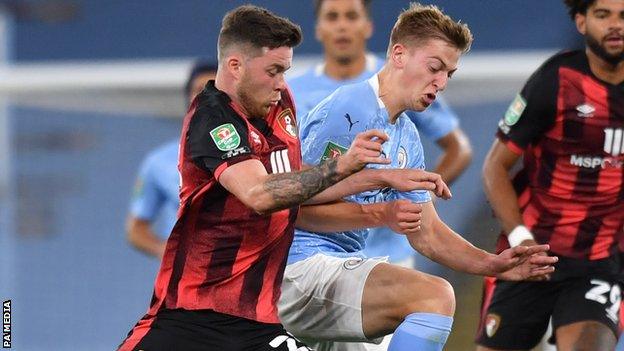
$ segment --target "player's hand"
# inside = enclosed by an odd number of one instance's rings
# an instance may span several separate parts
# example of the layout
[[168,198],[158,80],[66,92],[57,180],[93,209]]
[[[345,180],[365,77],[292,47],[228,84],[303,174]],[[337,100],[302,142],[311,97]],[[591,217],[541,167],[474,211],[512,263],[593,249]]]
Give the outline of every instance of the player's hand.
[[434,195],[444,199],[450,199],[452,195],[449,188],[440,175],[435,173],[417,169],[388,169],[386,179],[387,186],[399,191],[427,190],[432,192]]
[[[547,276],[541,276],[528,278],[525,280],[532,281],[536,281],[549,280],[550,278],[550,274],[545,275]],[[534,246],[539,244],[534,240],[529,240],[531,239],[527,240],[523,240],[520,244],[520,246]],[[549,255],[545,252],[538,252],[540,253],[536,253],[536,255],[548,256]]]
[[389,139],[388,135],[382,131],[373,129],[357,134],[348,151],[337,159],[337,172],[340,174],[345,174],[349,175],[362,169],[368,164],[389,164],[391,160],[382,156],[382,144]]
[[532,246],[517,246],[506,250],[497,255],[493,258],[490,266],[495,275],[498,279],[514,281],[525,280],[529,279],[534,281],[547,280],[549,275],[556,269],[552,265],[558,261],[558,257],[554,256],[547,256],[546,254],[549,249],[549,245],[534,245]]
[[394,201],[385,202],[385,222],[388,227],[395,232],[402,234],[409,235],[415,234],[420,231],[422,222],[421,219],[422,205],[406,200],[396,200]]

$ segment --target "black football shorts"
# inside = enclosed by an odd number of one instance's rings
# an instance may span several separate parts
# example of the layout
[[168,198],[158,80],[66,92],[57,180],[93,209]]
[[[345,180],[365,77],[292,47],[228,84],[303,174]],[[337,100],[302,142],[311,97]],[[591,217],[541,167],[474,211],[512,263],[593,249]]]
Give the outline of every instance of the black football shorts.
[[616,276],[593,276],[587,277],[570,278],[562,281],[532,282],[521,282],[495,281],[492,294],[484,297],[481,320],[476,341],[480,345],[496,349],[531,349],[537,345],[546,331],[551,315],[555,331],[558,327],[581,321],[597,321],[609,327],[618,336],[619,309],[621,298],[621,291]]
[[199,311],[179,310],[165,310],[159,312],[147,333],[134,348],[134,350],[155,351],[175,350],[202,351],[272,351],[309,350],[302,343],[286,332],[281,324],[268,324],[206,310]]

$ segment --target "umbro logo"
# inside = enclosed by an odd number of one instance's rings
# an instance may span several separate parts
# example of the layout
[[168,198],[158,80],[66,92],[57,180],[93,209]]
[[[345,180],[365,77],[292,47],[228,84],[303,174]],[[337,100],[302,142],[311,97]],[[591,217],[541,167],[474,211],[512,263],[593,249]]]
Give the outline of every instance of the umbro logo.
[[584,118],[593,117],[593,113],[596,111],[595,107],[589,104],[588,105],[587,103],[576,106],[576,110],[578,111],[578,116]]
[[351,117],[347,112],[344,116],[347,121],[349,124],[349,132],[351,131],[353,126],[361,121],[358,121],[360,120],[353,122]]

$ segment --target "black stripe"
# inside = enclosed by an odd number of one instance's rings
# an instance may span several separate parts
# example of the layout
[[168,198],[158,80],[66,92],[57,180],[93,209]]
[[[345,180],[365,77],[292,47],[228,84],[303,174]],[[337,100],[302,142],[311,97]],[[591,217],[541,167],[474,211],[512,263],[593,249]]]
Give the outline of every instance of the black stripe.
[[547,189],[551,187],[553,179],[552,175],[555,172],[557,160],[557,156],[550,152],[548,147],[543,143],[542,154],[540,158],[533,161],[535,162],[534,166],[537,170],[537,181],[540,187]]
[[239,302],[241,309],[246,310],[253,311],[255,317],[256,306],[257,306],[260,293],[264,284],[264,275],[268,262],[272,256],[270,252],[269,252],[256,262],[245,272],[240,298]]
[[182,215],[178,220],[173,228],[171,236],[177,237],[178,242],[178,246],[174,253],[174,259],[171,276],[168,284],[166,297],[164,303],[160,308],[170,307],[174,308],[177,304],[178,296],[178,284],[182,276],[182,275],[186,261],[187,254],[188,230],[186,229],[186,225],[190,224],[192,214],[190,212],[190,201],[185,204],[185,208]]
[[[611,86],[608,90],[608,96],[610,125],[612,125],[624,129],[624,91],[621,87],[617,87]],[[624,200],[624,170],[620,173],[622,174],[619,192],[618,200]]]
[[536,241],[541,244],[549,243],[559,220],[562,218],[561,212],[556,213],[551,210],[542,209],[538,208],[539,214],[537,220],[537,225],[532,228],[532,232],[536,238]]
[[590,256],[592,247],[594,244],[595,240],[598,235],[603,221],[604,215],[598,215],[590,208],[587,213],[586,217],[581,223],[575,237],[573,248],[574,252],[583,254],[587,258]]

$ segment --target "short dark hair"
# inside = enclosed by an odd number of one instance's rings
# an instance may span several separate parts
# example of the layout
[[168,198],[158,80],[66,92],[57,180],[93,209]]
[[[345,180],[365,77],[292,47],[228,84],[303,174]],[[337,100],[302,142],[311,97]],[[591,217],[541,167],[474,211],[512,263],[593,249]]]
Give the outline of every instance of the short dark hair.
[[216,73],[218,65],[214,61],[208,60],[198,60],[192,67],[185,83],[184,87],[184,91],[187,101],[190,97],[193,80],[200,75],[208,73]]
[[[322,5],[325,0],[314,0],[314,4],[315,14],[316,18],[318,18],[320,11]],[[365,9],[366,13],[367,16],[370,17],[370,5],[372,0],[360,0]]]
[[568,12],[572,19],[574,20],[577,13],[584,15],[586,14],[587,10],[596,0],[564,0],[565,5],[568,7]]
[[219,62],[221,61],[226,50],[232,45],[241,45],[248,46],[250,50],[256,50],[266,47],[270,49],[274,49],[282,46],[293,47],[297,46],[302,40],[302,35],[301,28],[286,18],[277,16],[267,9],[251,5],[243,5],[227,13],[223,19],[218,41]]

